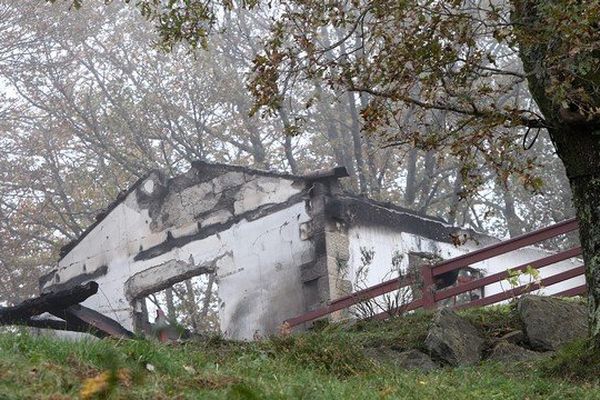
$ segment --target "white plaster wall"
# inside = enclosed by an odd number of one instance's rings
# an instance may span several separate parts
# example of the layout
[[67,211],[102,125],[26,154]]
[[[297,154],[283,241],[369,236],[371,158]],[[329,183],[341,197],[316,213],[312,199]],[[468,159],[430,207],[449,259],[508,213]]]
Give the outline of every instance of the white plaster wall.
[[166,239],[167,232],[151,232],[149,227],[150,219],[147,210],[138,208],[134,193],[132,193],[108,215],[73,249],[59,262],[57,275],[60,279],[51,283],[63,283],[83,273],[91,273],[106,265],[109,272],[105,275],[93,279],[99,283],[99,293],[91,297],[83,304],[116,320],[128,329],[132,329],[132,309],[129,301],[125,298],[123,282],[134,273],[140,271],[133,264],[133,259],[141,248],[148,248],[159,244]]
[[470,243],[460,247],[456,247],[449,243],[439,242],[416,235],[403,232],[398,232],[388,228],[367,226],[353,226],[348,230],[350,251],[349,265],[347,279],[353,280],[361,264],[361,248],[374,251],[374,257],[369,267],[369,271],[365,282],[370,286],[395,277],[389,275],[392,268],[392,259],[395,253],[401,254],[400,268],[403,274],[408,270],[408,253],[413,252],[419,252],[436,254],[445,259],[453,258],[473,250],[475,246]]
[[[90,233],[60,261],[57,274],[60,279],[47,284],[64,282],[84,272],[90,273],[105,265],[109,268],[106,275],[94,278],[100,285],[99,293],[82,303],[116,320],[129,330],[133,328],[133,311],[131,299],[126,298],[124,283],[134,274],[173,260],[179,260],[189,264],[190,268],[205,265],[216,265],[221,306],[219,313],[222,331],[225,336],[236,339],[249,339],[274,333],[283,321],[304,311],[303,285],[300,276],[300,265],[314,259],[313,242],[300,239],[300,224],[310,220],[303,201],[293,204],[286,208],[252,221],[243,219],[224,231],[190,243],[148,260],[133,261],[140,250],[158,245],[166,239],[167,232],[151,232],[148,211],[138,207],[135,193],[131,193]],[[238,205],[244,212],[268,204],[284,201],[301,190],[281,178],[279,187],[273,178],[265,177],[249,183]],[[170,230],[174,237],[197,232],[197,221],[192,221]],[[258,186],[269,188],[254,196],[251,189]]]
[[219,295],[222,302],[220,313],[222,331],[226,336],[241,339],[250,339],[275,333],[283,321],[304,311],[303,285],[300,276],[300,266],[314,259],[314,248],[311,241],[300,240],[300,224],[309,221],[303,202],[294,206],[249,223],[241,223],[220,235],[223,241],[231,244],[231,258],[228,264],[216,270],[219,277]]
[[[372,250],[374,254],[365,283],[370,286],[398,276],[390,273],[392,269],[392,259],[396,252],[402,255],[399,267],[404,274],[408,266],[408,252],[419,252],[435,254],[446,260],[472,251],[480,247],[471,241],[462,246],[457,247],[449,243],[437,242],[430,239],[386,228],[366,226],[353,226],[348,230],[350,251],[347,273],[344,279],[350,279],[356,287],[356,274],[361,265],[361,248]],[[483,273],[487,275],[503,271],[552,254],[541,249],[529,247],[512,252],[482,262],[471,265],[471,267],[481,269]],[[542,278],[550,276],[582,265],[581,260],[571,259],[539,269]],[[549,295],[584,284],[584,277],[580,276],[542,289],[536,293]],[[510,289],[510,284],[506,281],[484,287],[486,296],[492,295]],[[521,284],[527,284],[531,279],[527,276],[521,276]]]

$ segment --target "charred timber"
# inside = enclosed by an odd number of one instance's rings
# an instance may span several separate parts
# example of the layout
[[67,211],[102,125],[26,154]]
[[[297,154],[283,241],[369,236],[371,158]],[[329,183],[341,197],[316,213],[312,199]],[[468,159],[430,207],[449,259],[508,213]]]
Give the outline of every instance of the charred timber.
[[45,313],[67,308],[83,301],[98,292],[98,284],[92,281],[82,285],[77,286],[64,290],[44,294],[36,298],[26,300],[19,304],[11,307],[0,308],[0,325],[20,324],[25,321],[28,321],[31,317]]
[[74,327],[76,331],[83,331],[101,338],[105,337],[109,337],[125,339],[133,338],[134,334],[112,319],[96,311],[78,304],[63,309],[50,311],[55,316],[61,318],[66,321],[67,325]]

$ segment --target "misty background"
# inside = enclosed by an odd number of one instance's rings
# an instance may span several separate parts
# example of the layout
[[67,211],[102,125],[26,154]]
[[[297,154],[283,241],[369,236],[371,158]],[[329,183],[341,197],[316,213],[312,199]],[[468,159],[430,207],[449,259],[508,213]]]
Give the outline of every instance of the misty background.
[[[152,168],[161,168],[172,176],[187,171],[191,160],[228,163],[297,174],[338,165],[346,167],[350,174],[345,189],[445,219],[452,224],[468,227],[503,238],[513,236],[574,216],[568,181],[545,131],[524,155],[545,166],[538,169],[543,185],[539,192],[526,191],[516,178],[507,182],[482,164],[475,179],[483,179],[476,193],[466,193],[461,162],[442,152],[416,150],[408,144],[397,144],[363,133],[360,110],[368,100],[367,95],[335,91],[323,83],[287,82],[281,94],[286,98],[276,114],[250,116],[254,101],[247,89],[253,59],[259,53],[274,9],[235,10],[226,15],[209,42],[208,49],[192,52],[183,46],[167,53],[159,49],[153,27],[129,6],[115,2],[107,6],[90,2],[75,12],[62,2],[52,5],[32,0],[0,0],[0,223],[0,304],[15,304],[37,292],[37,278],[54,267],[61,246],[78,237],[100,211],[116,198],[117,194]],[[408,131],[415,128],[419,115],[408,107],[393,128]],[[532,103],[522,83],[506,94],[506,101]],[[427,129],[442,131],[446,128],[444,111],[432,112]],[[336,42],[341,33],[326,31],[327,41]],[[505,64],[521,68],[515,55],[506,59]],[[195,289],[182,284],[179,296]]]

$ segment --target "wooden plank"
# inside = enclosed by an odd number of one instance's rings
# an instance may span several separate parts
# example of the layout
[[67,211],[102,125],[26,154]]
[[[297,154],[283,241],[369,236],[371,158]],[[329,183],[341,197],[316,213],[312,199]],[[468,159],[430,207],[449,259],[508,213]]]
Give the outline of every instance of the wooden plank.
[[541,284],[535,283],[528,285],[523,285],[513,289],[490,296],[489,296],[453,307],[456,309],[462,309],[490,305],[539,289],[542,287],[548,286],[585,274],[585,266],[580,266],[570,270],[542,279]]
[[435,301],[434,294],[435,286],[433,277],[432,266],[425,264],[420,267],[422,282],[422,290],[421,288],[422,304],[423,308],[427,309],[431,309],[435,307]]
[[31,317],[55,310],[65,308],[83,301],[98,292],[98,284],[92,281],[85,284],[76,286],[72,288],[60,291],[43,294],[39,297],[26,300],[19,304],[11,307],[0,308],[0,325],[9,325],[29,320]]
[[[468,291],[475,290],[508,278],[509,274],[507,270],[475,280],[450,288],[435,293],[434,297],[436,302],[449,298]],[[539,269],[553,264],[562,261],[575,257],[581,254],[581,247],[576,247],[569,250],[565,251],[540,259],[523,264],[509,270],[516,271],[524,271],[530,266]]]
[[67,322],[63,320],[51,319],[45,318],[37,319],[31,318],[25,321],[20,321],[16,324],[37,328],[57,330],[77,332],[90,333],[89,326],[85,325],[79,325]]
[[553,296],[560,297],[570,297],[580,295],[585,295],[587,292],[587,285],[585,284],[580,286],[562,291],[553,295]]
[[319,318],[334,312],[351,306],[359,303],[379,296],[400,288],[408,286],[415,283],[414,279],[405,277],[404,278],[387,281],[364,290],[358,291],[350,295],[342,297],[331,302],[325,306],[308,312],[296,317],[289,319],[285,321],[290,327],[294,327],[306,322]]
[[422,299],[417,299],[413,301],[404,305],[399,308],[398,312],[390,314],[390,312],[383,312],[379,313],[369,319],[379,320],[383,320],[391,317],[392,316],[400,315],[403,313],[415,310],[422,307],[423,303]]
[[433,277],[486,260],[551,238],[578,229],[577,219],[573,218],[554,225],[501,242],[437,264],[433,269]]
[[51,313],[56,316],[65,320],[69,324],[79,327],[85,327],[89,333],[101,337],[106,337],[108,336],[118,338],[131,338],[135,335],[130,331],[126,329],[116,321],[96,311],[81,305],[77,304],[64,309],[51,311]]

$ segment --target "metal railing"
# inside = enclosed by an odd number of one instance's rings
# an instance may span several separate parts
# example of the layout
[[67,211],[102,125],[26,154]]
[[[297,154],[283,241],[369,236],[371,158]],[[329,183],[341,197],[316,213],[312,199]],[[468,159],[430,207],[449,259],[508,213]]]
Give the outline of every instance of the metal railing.
[[[525,271],[529,268],[539,269],[581,255],[582,250],[579,246],[477,279],[462,283],[456,286],[436,291],[435,286],[436,277],[511,252],[578,229],[577,219],[570,219],[551,226],[494,244],[458,257],[441,262],[435,265],[423,265],[420,269],[420,282],[413,277],[407,276],[396,279],[392,279],[334,300],[325,306],[284,321],[290,328],[303,324],[402,288],[417,284],[422,284],[421,297],[399,307],[393,312],[383,312],[374,316],[375,319],[383,319],[393,314],[415,310],[420,308],[431,309],[435,307],[437,302],[508,279],[514,271]],[[456,305],[455,308],[464,308],[489,305],[579,276],[584,275],[585,267],[581,265],[542,279],[538,282],[513,288],[509,290]],[[586,286],[582,285],[554,294],[558,296],[575,296],[586,292]]]

